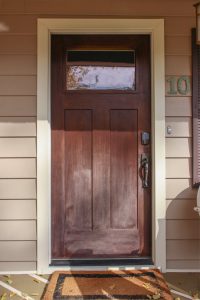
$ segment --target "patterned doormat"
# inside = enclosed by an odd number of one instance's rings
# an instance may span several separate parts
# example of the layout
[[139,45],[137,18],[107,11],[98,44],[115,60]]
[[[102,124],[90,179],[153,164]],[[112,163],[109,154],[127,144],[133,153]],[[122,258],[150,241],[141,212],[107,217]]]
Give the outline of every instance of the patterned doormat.
[[43,298],[45,300],[63,300],[80,300],[84,299],[88,300],[93,299],[133,299],[161,299],[172,300],[173,298],[163,277],[159,270],[155,269],[150,270],[106,271],[100,271],[96,272],[92,271],[68,272],[54,272],[52,276]]

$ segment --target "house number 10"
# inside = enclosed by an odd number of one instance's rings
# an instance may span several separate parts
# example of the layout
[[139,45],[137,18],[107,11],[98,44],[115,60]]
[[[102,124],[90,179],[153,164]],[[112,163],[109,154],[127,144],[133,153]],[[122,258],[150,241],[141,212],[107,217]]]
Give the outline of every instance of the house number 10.
[[191,89],[190,76],[167,76],[166,79],[166,95],[169,96],[190,96],[191,94]]

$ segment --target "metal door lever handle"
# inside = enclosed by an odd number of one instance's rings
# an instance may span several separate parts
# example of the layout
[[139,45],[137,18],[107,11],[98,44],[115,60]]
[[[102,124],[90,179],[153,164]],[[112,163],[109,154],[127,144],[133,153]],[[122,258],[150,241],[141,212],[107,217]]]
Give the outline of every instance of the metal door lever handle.
[[142,154],[141,159],[142,176],[142,182],[143,188],[148,188],[149,186],[148,182],[149,166],[149,159],[147,155],[146,154]]

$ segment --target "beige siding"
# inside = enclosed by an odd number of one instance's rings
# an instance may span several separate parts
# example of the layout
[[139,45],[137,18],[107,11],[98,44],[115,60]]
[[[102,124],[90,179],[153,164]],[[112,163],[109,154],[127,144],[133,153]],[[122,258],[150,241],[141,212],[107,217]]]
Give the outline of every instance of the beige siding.
[[180,220],[178,219],[182,220],[195,219],[199,220],[199,216],[198,215],[194,210],[193,208],[196,206],[196,199],[174,199],[170,199],[172,200],[167,200],[167,219],[169,220],[171,219]]
[[[0,231],[0,239],[5,237],[6,241],[0,241],[0,269],[5,271],[32,270],[36,269],[36,241],[29,241],[35,238],[35,221],[30,221],[36,219],[36,130],[36,103],[37,51],[37,17],[43,17],[54,18],[70,16],[111,17],[134,17],[138,18],[145,17],[165,18],[165,33],[166,75],[191,75],[191,28],[195,26],[195,21],[193,3],[187,0],[180,1],[176,0],[163,1],[155,0],[123,0],[110,0],[104,1],[86,0],[82,6],[82,0],[70,0],[66,6],[66,0],[0,0],[0,132],[0,225],[6,230]],[[191,123],[192,112],[191,107],[191,97],[170,97],[166,96],[166,126],[172,126],[172,135],[166,134],[166,178],[167,190],[166,199],[167,229],[167,268],[196,268],[200,265],[198,226],[198,215],[192,210],[195,204],[196,190],[192,188],[192,176],[191,165],[192,153],[191,140],[192,136]],[[26,241],[9,241],[15,233],[17,227],[20,231],[16,239],[26,238]]]
[[0,199],[35,199],[36,197],[36,180],[34,179],[0,179]]
[[9,272],[22,271],[20,272],[35,271],[36,269],[36,262],[23,262],[19,261],[21,262],[0,262],[0,268],[1,272]]
[[1,75],[0,78],[0,94],[3,95],[28,95],[36,95],[36,76],[5,76]]
[[5,221],[0,221],[0,241],[6,241],[13,240],[18,241],[23,240],[21,241],[30,240],[36,240],[36,222],[31,220],[22,220],[12,221],[9,220]]
[[170,126],[172,131],[171,134],[168,134],[167,129],[166,132],[166,137],[192,137],[191,118],[187,117],[166,117],[166,129],[167,127],[168,126]]
[[0,178],[36,178],[36,159],[32,158],[21,158],[1,159],[0,157]]
[[36,219],[36,200],[30,200],[24,199],[26,200],[0,200],[0,220],[19,220]]
[[187,158],[192,156],[191,138],[167,138],[166,141],[166,156],[172,158]]
[[34,55],[14,55],[10,54],[10,55],[5,54],[1,55],[0,53],[0,64],[1,66],[0,71],[0,75],[36,75],[36,56]]
[[196,239],[200,239],[200,224],[199,220],[167,220],[167,238],[170,240],[177,240],[177,239],[181,240],[192,239],[192,240]]
[[12,262],[22,261],[20,262],[27,261],[35,261],[36,259],[36,242],[34,241],[0,241],[0,252],[1,262],[5,261],[6,262]]
[[35,157],[36,155],[36,139],[34,138],[0,138],[0,157]]
[[24,137],[36,136],[36,118],[30,117],[0,117],[0,137],[19,137],[26,136]]
[[191,173],[192,163],[190,158],[167,158],[166,163],[166,178],[191,178]]
[[34,96],[0,96],[0,108],[1,106],[0,112],[0,116],[2,117],[7,116],[5,117],[19,116],[17,117],[26,116],[24,117],[31,116],[36,116],[36,97]]
[[192,115],[192,104],[191,97],[166,97],[166,116],[171,117],[191,117]]
[[166,198],[169,199],[195,199],[196,197],[196,189],[193,189],[192,186],[192,180],[188,179],[167,179],[166,182]]
[[187,240],[167,240],[167,259],[172,260],[200,260],[200,240],[191,240],[185,239]]

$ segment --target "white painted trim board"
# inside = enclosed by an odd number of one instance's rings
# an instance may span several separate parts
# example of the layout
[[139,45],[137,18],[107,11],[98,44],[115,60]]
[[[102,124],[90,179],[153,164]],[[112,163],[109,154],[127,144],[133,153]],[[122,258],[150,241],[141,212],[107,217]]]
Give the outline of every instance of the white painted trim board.
[[37,219],[37,226],[38,230],[37,237],[37,272],[41,274],[50,273],[61,268],[50,267],[50,226],[51,180],[50,173],[51,167],[50,163],[51,153],[50,107],[50,35],[53,34],[119,34],[150,34],[151,38],[151,63],[152,93],[152,205],[152,221],[153,235],[152,239],[153,251],[153,258],[155,266],[161,267],[164,273],[166,269],[166,223],[165,216],[166,212],[165,195],[166,184],[165,181],[165,104],[164,41],[164,19],[38,19],[38,39],[37,84]]

